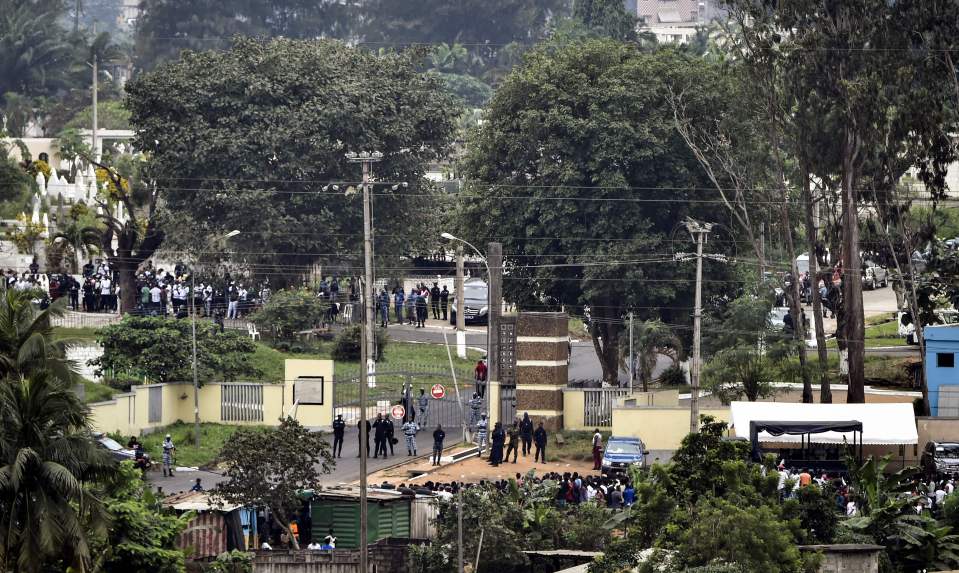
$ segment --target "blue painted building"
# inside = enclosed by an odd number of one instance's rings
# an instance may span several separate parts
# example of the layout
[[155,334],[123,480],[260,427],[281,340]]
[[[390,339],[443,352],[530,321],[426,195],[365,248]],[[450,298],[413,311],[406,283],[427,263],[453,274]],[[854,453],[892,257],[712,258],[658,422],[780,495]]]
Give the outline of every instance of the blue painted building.
[[959,367],[956,362],[959,357],[959,325],[941,325],[926,327],[923,331],[925,342],[926,359],[925,364],[931,412],[933,416],[959,416]]

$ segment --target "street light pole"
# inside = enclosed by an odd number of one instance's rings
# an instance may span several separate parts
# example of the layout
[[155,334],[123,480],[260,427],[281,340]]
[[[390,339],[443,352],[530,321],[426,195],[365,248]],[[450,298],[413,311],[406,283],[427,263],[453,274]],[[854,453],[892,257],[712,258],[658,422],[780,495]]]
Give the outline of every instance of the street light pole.
[[[191,309],[192,353],[192,368],[195,424],[194,433],[194,444],[196,448],[200,448],[200,428],[199,395],[197,353],[196,318],[196,311],[195,302],[196,298],[195,281],[196,270],[199,260],[199,255],[190,274],[191,279],[190,300]],[[240,230],[234,230],[219,238],[219,240],[226,240],[240,234]],[[208,245],[212,243],[214,241],[209,241]]]
[[[491,378],[489,375],[489,365],[491,364],[492,356],[491,352],[492,348],[492,335],[493,325],[490,319],[492,315],[492,280],[493,278],[487,258],[472,244],[465,240],[455,236],[447,232],[442,232],[441,237],[447,240],[460,242],[471,248],[482,261],[486,268],[488,280],[487,291],[487,343],[486,347],[487,361],[487,391],[488,389],[488,383]],[[457,323],[459,324],[459,315],[463,315],[463,319],[465,322],[465,300],[461,303],[463,306],[458,311]],[[484,402],[488,393],[484,391]],[[487,413],[489,408],[487,403]]]
[[375,375],[374,322],[373,300],[370,294],[370,289],[374,288],[372,255],[373,251],[371,195],[372,163],[382,160],[383,154],[377,151],[371,152],[364,151],[360,153],[350,152],[346,154],[347,160],[353,163],[360,163],[362,167],[364,236],[364,279],[361,285],[364,303],[364,321],[361,329],[365,354],[364,374],[361,381],[359,390],[360,412],[359,430],[360,448],[360,571],[364,573],[368,572],[368,551],[367,547],[368,523],[367,492],[367,452],[364,446],[368,439],[366,425],[367,417],[366,406],[368,385]]

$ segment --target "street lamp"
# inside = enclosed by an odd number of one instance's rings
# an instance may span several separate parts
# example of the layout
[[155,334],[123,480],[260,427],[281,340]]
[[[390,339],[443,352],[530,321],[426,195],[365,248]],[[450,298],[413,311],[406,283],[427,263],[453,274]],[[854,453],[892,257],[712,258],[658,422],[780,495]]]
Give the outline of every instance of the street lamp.
[[[456,241],[462,243],[471,248],[482,261],[486,267],[488,280],[487,285],[487,362],[489,363],[492,359],[491,355],[492,343],[492,331],[493,325],[490,319],[492,314],[493,304],[491,297],[492,277],[488,261],[479,249],[469,242],[453,235],[447,232],[443,232],[440,236],[444,239],[451,241]],[[489,376],[487,376],[486,387],[484,391],[484,401],[486,404],[486,411],[489,412],[489,397]],[[465,313],[465,297],[463,307],[458,311]]]
[[[191,306],[192,352],[192,367],[194,398],[194,408],[195,420],[194,439],[195,447],[200,448],[200,428],[199,395],[197,353],[196,318],[196,309],[195,305],[196,297],[196,285],[195,281],[196,267],[190,272],[191,282],[190,296]],[[215,242],[225,241],[240,234],[239,230],[235,229],[222,236],[211,238],[206,244],[211,247]],[[194,264],[194,267],[198,266],[200,252]]]

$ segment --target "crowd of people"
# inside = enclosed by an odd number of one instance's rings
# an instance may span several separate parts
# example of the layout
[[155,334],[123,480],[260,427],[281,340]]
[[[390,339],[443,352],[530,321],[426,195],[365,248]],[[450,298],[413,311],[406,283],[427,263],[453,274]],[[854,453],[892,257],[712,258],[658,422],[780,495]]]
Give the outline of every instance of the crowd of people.
[[387,287],[382,287],[378,295],[374,293],[374,298],[376,305],[376,313],[381,327],[387,328],[391,321],[391,304],[392,308],[393,321],[397,324],[405,324],[420,328],[424,327],[431,313],[434,320],[448,320],[450,292],[445,284],[441,289],[436,281],[431,289],[424,283],[416,284],[407,295],[401,285],[394,287],[391,292],[387,292]]

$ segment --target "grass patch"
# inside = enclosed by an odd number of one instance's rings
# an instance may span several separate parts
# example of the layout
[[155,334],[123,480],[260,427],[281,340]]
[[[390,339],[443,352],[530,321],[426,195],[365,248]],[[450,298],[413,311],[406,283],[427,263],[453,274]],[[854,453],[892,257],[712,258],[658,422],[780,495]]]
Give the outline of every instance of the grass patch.
[[[383,360],[377,364],[380,371],[414,371],[418,369],[441,370],[449,375],[449,360],[445,346],[440,344],[427,344],[390,341],[386,348]],[[263,381],[280,382],[284,379],[284,360],[289,358],[310,359],[330,359],[333,343],[326,341],[317,341],[304,348],[305,352],[293,353],[279,351],[264,344],[258,344],[251,361],[253,365],[260,369]],[[467,360],[458,359],[453,349],[452,355],[453,363],[458,375],[472,379],[472,370],[476,362],[483,354],[473,350],[467,349]],[[334,365],[334,376],[341,377],[357,376],[361,364],[357,361],[336,361]],[[394,382],[389,377],[379,377],[376,382],[390,384]],[[397,378],[395,382],[402,384],[402,379]]]
[[[907,345],[905,338],[899,336],[898,331],[898,325],[894,320],[890,321],[888,320],[884,322],[878,322],[866,327],[864,331],[864,343],[866,347],[905,346]],[[833,348],[837,348],[837,342],[834,338],[827,341],[827,347]]]
[[[575,461],[592,461],[592,431],[563,431],[558,434],[550,435],[547,447],[547,453],[551,458]],[[603,438],[603,444],[610,436],[610,432],[606,431],[601,431]],[[557,436],[562,436],[562,444],[559,443]]]
[[589,335],[585,326],[582,320],[578,318],[570,318],[568,321],[568,331],[571,338],[584,339],[589,338]]
[[[219,453],[228,439],[241,428],[250,426],[227,425],[210,423],[201,423],[200,448],[194,446],[194,425],[180,422],[164,428],[158,428],[155,432],[140,438],[147,453],[157,462],[162,462],[162,443],[166,434],[170,433],[176,448],[176,464],[182,466],[208,468],[215,466],[218,461]],[[126,444],[126,437],[121,441]]]
[[896,320],[896,313],[883,313],[866,317],[865,317],[864,321],[866,326],[873,326]]
[[77,328],[55,327],[53,336],[54,340],[95,340],[99,330],[98,328],[89,327]]
[[82,384],[84,387],[84,402],[88,404],[93,403],[111,400],[118,391],[111,387],[105,384],[96,383],[92,381],[84,379]]

